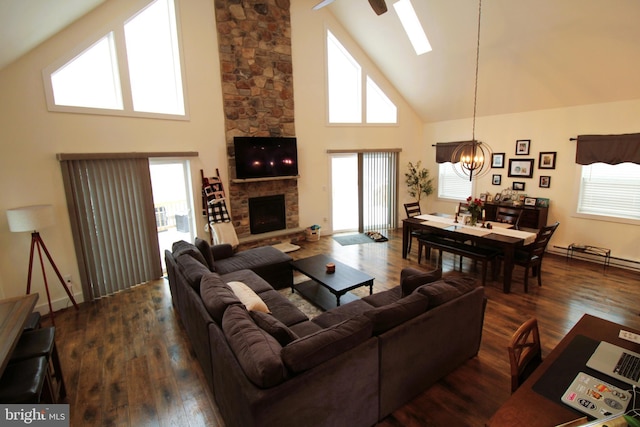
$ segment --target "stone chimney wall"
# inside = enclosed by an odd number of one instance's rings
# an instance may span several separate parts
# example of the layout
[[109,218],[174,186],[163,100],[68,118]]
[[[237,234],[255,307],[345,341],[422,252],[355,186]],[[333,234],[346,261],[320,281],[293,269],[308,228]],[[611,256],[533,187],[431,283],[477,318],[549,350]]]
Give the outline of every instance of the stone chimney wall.
[[287,230],[299,227],[298,187],[295,179],[275,179],[243,181],[235,181],[236,176],[233,141],[234,136],[295,136],[293,81],[291,46],[290,0],[214,0],[215,8],[222,82],[223,107],[225,116],[225,128],[230,182],[228,192],[229,207],[236,232],[240,240],[250,235],[249,226],[248,198],[284,194],[287,214]]

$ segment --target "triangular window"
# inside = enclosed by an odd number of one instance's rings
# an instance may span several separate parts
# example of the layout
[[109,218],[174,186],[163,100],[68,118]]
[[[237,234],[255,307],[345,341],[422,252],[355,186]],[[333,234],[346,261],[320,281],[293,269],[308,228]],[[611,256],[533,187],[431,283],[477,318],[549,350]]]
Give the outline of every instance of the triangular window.
[[327,31],[328,114],[330,124],[357,124],[361,123],[378,124],[397,124],[397,107],[369,75],[363,76],[363,69],[357,61],[328,29]]
[[170,115],[184,118],[185,112],[181,66],[174,0],[155,0],[127,21],[115,23],[109,33],[71,59],[64,59],[48,68],[44,73],[46,93],[49,109],[55,111],[82,112],[138,116]]

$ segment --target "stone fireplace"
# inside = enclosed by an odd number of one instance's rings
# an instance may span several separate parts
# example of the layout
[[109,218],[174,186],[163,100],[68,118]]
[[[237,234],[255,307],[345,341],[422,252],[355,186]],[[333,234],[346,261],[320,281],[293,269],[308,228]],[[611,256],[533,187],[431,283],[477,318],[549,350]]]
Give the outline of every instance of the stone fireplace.
[[[222,91],[229,173],[230,181],[228,195],[232,222],[242,246],[263,244],[271,241],[304,239],[304,230],[299,228],[297,179],[236,180],[233,138],[237,136],[295,136],[293,81],[291,46],[290,0],[215,0],[215,7],[222,85]],[[285,229],[281,231],[256,234],[251,230],[251,215],[249,209],[249,198],[285,195]]]
[[279,230],[286,229],[285,195],[283,194],[269,196],[248,198],[250,225],[250,230],[251,234],[259,234]]

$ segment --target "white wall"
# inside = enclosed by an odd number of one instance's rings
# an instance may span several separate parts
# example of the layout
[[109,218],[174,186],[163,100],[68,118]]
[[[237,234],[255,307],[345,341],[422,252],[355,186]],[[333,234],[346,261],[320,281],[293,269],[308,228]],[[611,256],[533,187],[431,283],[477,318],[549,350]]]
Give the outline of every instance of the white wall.
[[[10,297],[25,293],[30,239],[29,233],[9,233],[4,210],[34,204],[53,204],[56,216],[57,226],[39,230],[62,274],[71,274],[75,281],[74,292],[80,293],[79,276],[59,164],[54,155],[63,152],[198,151],[199,157],[191,160],[194,186],[200,183],[200,168],[209,176],[219,168],[224,180],[228,177],[220,84],[220,75],[213,0],[178,0],[190,117],[188,121],[147,119],[47,112],[41,73],[47,66],[82,42],[104,34],[113,18],[129,15],[144,4],[144,0],[110,0],[12,64],[0,70],[0,136],[4,152],[0,161],[0,186],[2,197],[0,201],[0,279],[0,296]],[[325,127],[324,83],[324,21],[333,22],[326,11],[313,12],[308,3],[296,1],[292,3],[293,60],[296,124],[300,155],[300,225],[322,224],[325,232],[330,232],[330,226],[322,222],[323,218],[330,218],[329,173],[326,150],[330,148],[402,148],[401,166],[421,155],[422,124],[389,84],[373,69],[375,80],[399,106],[401,126],[388,127]],[[47,271],[55,309],[68,305],[67,298],[53,271]],[[46,312],[46,296],[39,271],[34,271],[33,291],[42,294],[37,305],[40,310]],[[203,219],[198,216],[198,235],[204,236]],[[368,61],[360,52],[353,52],[366,66]],[[196,187],[193,194],[197,204],[201,194]],[[400,202],[408,200],[405,192]]]
[[[638,115],[640,111],[640,100],[537,111],[525,113],[476,118],[476,138],[491,145],[494,152],[505,152],[505,168],[491,170],[477,182],[473,196],[486,192],[494,194],[511,185],[513,181],[525,181],[525,193],[532,197],[550,198],[550,204],[548,224],[559,220],[560,224],[549,246],[566,246],[571,243],[583,243],[612,249],[612,256],[640,261],[640,222],[627,224],[575,217],[576,205],[575,197],[579,190],[578,173],[580,168],[575,162],[576,142],[568,139],[584,134],[613,134],[638,132]],[[425,145],[428,151],[429,167],[437,175],[438,168],[435,162],[435,143],[471,139],[471,120],[460,120],[435,123],[425,125]],[[519,139],[531,139],[530,155],[517,157],[535,159],[535,169],[532,179],[508,178],[508,160],[515,158],[515,141]],[[538,170],[539,152],[557,151],[556,170]],[[429,210],[453,212],[453,204],[437,200],[435,195],[429,198]],[[551,184],[549,189],[539,187],[539,178],[542,174],[551,176]],[[491,176],[495,173],[502,174],[502,186],[492,185]]]

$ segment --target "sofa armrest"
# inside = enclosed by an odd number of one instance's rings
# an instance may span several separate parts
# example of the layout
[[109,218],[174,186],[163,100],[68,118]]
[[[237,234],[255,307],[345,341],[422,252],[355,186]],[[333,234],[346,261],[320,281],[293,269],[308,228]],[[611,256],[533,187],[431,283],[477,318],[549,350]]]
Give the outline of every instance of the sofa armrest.
[[442,278],[442,271],[440,268],[427,272],[411,267],[406,267],[401,271],[400,282],[403,297],[409,295],[417,288],[422,285],[433,282]]
[[217,244],[211,246],[211,253],[212,251],[214,261],[216,261],[227,258],[233,256],[234,252],[231,244],[225,243],[223,244]]

